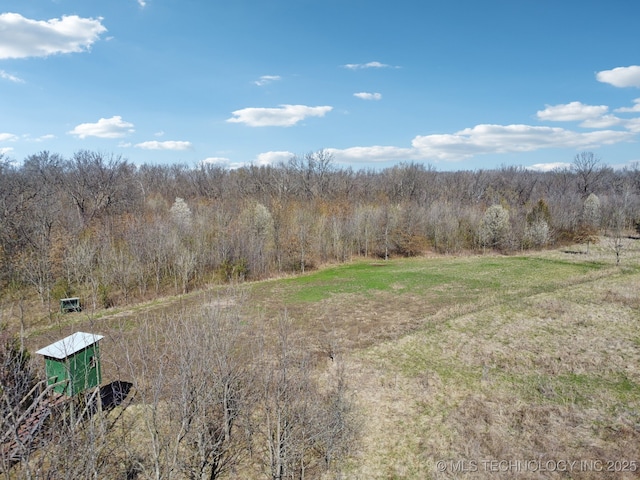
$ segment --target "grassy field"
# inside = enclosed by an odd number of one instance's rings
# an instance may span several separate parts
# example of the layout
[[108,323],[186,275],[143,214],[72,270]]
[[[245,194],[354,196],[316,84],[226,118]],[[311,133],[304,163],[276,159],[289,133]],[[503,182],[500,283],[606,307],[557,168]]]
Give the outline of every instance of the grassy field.
[[[268,322],[286,312],[319,359],[319,369],[338,355],[346,362],[349,381],[362,423],[362,439],[344,472],[345,479],[514,478],[639,478],[640,467],[640,241],[628,240],[619,266],[605,240],[588,254],[557,250],[512,256],[428,257],[358,262],[324,268],[306,275],[242,285],[246,315]],[[126,334],[135,335],[136,318],[146,309],[140,308],[112,316],[104,312],[89,319],[77,314],[73,328],[108,329],[111,322],[128,325]],[[153,304],[153,309],[170,309],[177,305],[203,303],[217,297],[210,291]],[[57,333],[38,330],[28,341],[36,346]],[[108,338],[102,349],[108,351]]]
[[640,255],[638,242],[629,242],[620,267],[605,244],[586,255],[559,251],[507,257],[483,256],[444,258],[397,259],[386,263],[361,262],[329,268],[300,277],[253,285],[252,302],[267,317],[285,308],[319,351],[325,351],[329,342],[346,357],[352,386],[363,417],[363,441],[348,471],[347,478],[423,479],[428,478],[558,478],[637,478],[640,459]]

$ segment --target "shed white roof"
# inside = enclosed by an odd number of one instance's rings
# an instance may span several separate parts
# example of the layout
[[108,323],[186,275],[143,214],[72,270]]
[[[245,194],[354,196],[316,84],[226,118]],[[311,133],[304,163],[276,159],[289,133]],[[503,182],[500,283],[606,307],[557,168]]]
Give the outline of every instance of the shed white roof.
[[34,353],[59,359],[63,359],[101,340],[104,336],[89,333],[77,332],[69,336],[37,351]]

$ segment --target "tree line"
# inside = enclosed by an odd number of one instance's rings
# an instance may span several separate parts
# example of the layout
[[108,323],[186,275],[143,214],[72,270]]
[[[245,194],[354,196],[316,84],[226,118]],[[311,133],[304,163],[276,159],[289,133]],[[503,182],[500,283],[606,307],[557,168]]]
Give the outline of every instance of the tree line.
[[319,150],[273,166],[248,166],[232,170],[213,165],[134,165],[123,157],[82,150],[67,158],[45,151],[29,156],[19,167],[0,157],[0,284],[5,295],[30,288],[46,307],[66,296],[82,296],[91,308],[103,308],[169,292],[181,293],[208,283],[261,278],[288,272],[303,272],[325,262],[343,262],[358,256],[388,258],[395,255],[410,256],[429,251],[445,254],[494,250],[506,253],[527,249],[544,248],[570,242],[591,243],[604,231],[616,236],[635,229],[640,219],[640,167],[613,170],[592,152],[577,153],[570,167],[543,173],[509,165],[491,170],[441,172],[419,163],[403,163],[384,170],[339,168],[326,150]]

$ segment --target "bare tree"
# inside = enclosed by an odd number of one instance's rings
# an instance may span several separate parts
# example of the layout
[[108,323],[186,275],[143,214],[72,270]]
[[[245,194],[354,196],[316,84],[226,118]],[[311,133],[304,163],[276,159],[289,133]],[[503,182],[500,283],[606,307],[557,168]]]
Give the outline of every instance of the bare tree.
[[294,156],[290,159],[286,167],[292,174],[295,179],[294,187],[297,193],[304,198],[309,199],[323,197],[328,193],[330,185],[330,175],[333,170],[333,155],[326,150],[320,150],[315,152],[309,153],[302,158]]
[[29,393],[36,384],[36,373],[31,362],[30,353],[25,350],[16,336],[10,333],[5,325],[0,325],[0,395],[2,395],[2,402],[0,406],[0,417],[5,421],[9,419],[9,412],[20,412],[29,407],[30,403],[35,397],[29,397]]
[[456,245],[458,238],[458,217],[453,210],[455,208],[452,204],[442,201],[437,201],[431,204],[426,214],[430,242],[436,252],[443,253],[452,253],[459,249]]
[[594,153],[585,151],[576,155],[573,160],[572,169],[577,176],[577,188],[581,195],[585,198],[590,194],[596,192],[600,187],[609,172],[607,168],[602,164],[602,160]]
[[168,225],[160,219],[156,219],[142,226],[138,236],[136,249],[139,253],[139,256],[145,264],[146,270],[152,278],[155,293],[159,294],[164,280],[169,277],[169,274],[172,267],[173,249],[173,237],[172,232]]
[[352,220],[354,224],[352,230],[355,237],[353,241],[357,247],[357,253],[366,257],[370,255],[372,247],[375,243],[374,230],[374,224],[375,210],[373,206],[369,205],[358,205],[353,214]]
[[177,425],[168,421],[176,419],[167,415],[167,404],[169,389],[175,387],[173,380],[176,372],[171,353],[171,338],[165,335],[164,329],[167,319],[149,316],[141,320],[136,338],[129,341],[122,341],[122,353],[119,359],[119,373],[131,379],[140,406],[137,415],[131,421],[138,434],[136,443],[129,446],[137,460],[132,467],[146,478],[158,480],[175,478],[178,467],[178,438],[185,434],[179,419]]
[[210,303],[200,309],[178,311],[170,317],[151,317],[144,323],[137,342],[126,345],[126,365],[141,402],[138,429],[144,436],[142,444],[134,447],[140,460],[136,468],[148,478],[163,479],[179,478],[200,479],[216,479],[238,468],[248,451],[254,383],[252,379],[252,349],[249,345],[248,324],[239,317],[239,309],[234,303],[242,301],[231,292],[228,296],[210,299]]
[[239,228],[243,230],[240,241],[243,251],[241,256],[247,259],[249,272],[255,277],[260,277],[268,274],[270,264],[272,263],[272,256],[274,248],[274,220],[272,215],[266,206],[258,202],[256,203],[250,203],[242,212],[240,216]]
[[321,393],[320,400],[322,407],[315,447],[325,469],[335,468],[340,469],[340,463],[351,453],[355,450],[359,434],[360,424],[348,384],[346,376],[344,362],[342,356],[337,356],[334,360],[333,369],[330,373],[328,389]]
[[605,226],[607,232],[608,242],[615,255],[616,261],[616,265],[620,264],[621,257],[624,245],[624,239],[626,231],[630,229],[629,220],[631,216],[629,212],[631,204],[631,189],[629,185],[625,185],[624,191],[619,194],[610,196],[606,209],[607,209]]
[[100,256],[101,271],[106,284],[116,287],[121,294],[125,305],[129,302],[131,292],[135,289],[136,271],[139,268],[137,260],[128,249],[126,244],[121,243],[119,244],[111,244],[103,246]]
[[83,150],[74,154],[73,159],[67,162],[63,178],[66,191],[77,210],[82,226],[86,226],[93,219],[108,211],[121,209],[135,202],[140,193],[140,188],[135,188],[133,181],[134,167],[119,156],[107,156],[99,153]]
[[377,253],[386,260],[388,260],[391,253],[396,248],[393,239],[393,233],[396,229],[399,223],[400,211],[400,207],[397,205],[392,205],[385,203],[382,207],[378,209],[376,222],[378,222],[376,226],[378,233],[379,244],[381,249]]
[[[28,351],[24,349],[21,342],[3,326],[0,326],[0,470],[9,478],[34,478],[42,472],[46,451],[35,463],[33,454],[35,449],[47,445],[48,435],[47,423],[50,419],[51,410],[47,401],[53,386],[45,387],[45,381],[38,381],[36,371]],[[20,465],[12,470],[16,463]],[[55,478],[53,475],[46,478]]]
[[286,315],[277,321],[274,351],[266,350],[259,367],[260,381],[260,390],[257,425],[265,446],[264,462],[268,475],[272,480],[317,478],[345,455],[355,438],[355,423],[352,414],[352,403],[348,400],[344,371],[339,367],[323,389],[315,379],[310,353],[295,335],[290,320]]
[[190,479],[215,479],[237,467],[246,452],[249,440],[245,435],[250,418],[249,413],[252,406],[252,374],[249,349],[246,344],[246,325],[239,317],[236,310],[213,305],[176,324],[177,353],[180,391],[172,404],[180,407],[176,414],[184,419],[180,422],[186,426],[182,443],[181,467]]
[[87,289],[90,296],[92,310],[98,309],[98,297],[101,278],[99,267],[99,247],[96,243],[95,239],[85,237],[72,242],[65,251],[65,256],[63,261],[68,272],[70,281]]
[[314,251],[312,247],[315,236],[316,218],[310,210],[310,209],[302,207],[293,212],[294,217],[292,221],[289,245],[288,245],[290,260],[294,269],[304,273],[309,266],[313,264],[312,255]]
[[114,423],[109,420],[107,413],[95,408],[97,401],[93,393],[99,396],[99,389],[87,393],[86,398],[77,398],[69,399],[52,418],[47,430],[48,441],[41,449],[38,456],[38,471],[44,478],[66,480],[81,478],[96,480],[121,475],[118,463],[112,460],[121,456],[121,445],[112,438],[114,431]]
[[302,442],[306,426],[304,422],[303,410],[308,401],[310,384],[309,378],[310,370],[308,363],[309,357],[299,350],[292,348],[291,342],[291,328],[288,318],[282,318],[278,323],[275,358],[271,359],[267,355],[260,366],[261,380],[260,410],[263,416],[260,420],[260,426],[266,445],[266,462],[271,480],[279,480],[289,477],[293,477],[304,446]]
[[427,241],[425,221],[426,217],[426,213],[424,208],[412,205],[405,205],[398,213],[398,219],[397,224],[392,233],[395,246],[398,253],[404,256],[414,256],[423,253],[427,248]]
[[23,216],[15,218],[14,226],[17,234],[21,237],[22,249],[17,253],[18,263],[21,267],[23,280],[35,287],[42,304],[50,308],[50,290],[54,280],[54,272],[55,268],[53,254],[56,231],[59,227],[59,215],[61,208],[58,190],[61,179],[62,160],[59,156],[45,151],[27,158],[22,170],[21,192],[16,199]]

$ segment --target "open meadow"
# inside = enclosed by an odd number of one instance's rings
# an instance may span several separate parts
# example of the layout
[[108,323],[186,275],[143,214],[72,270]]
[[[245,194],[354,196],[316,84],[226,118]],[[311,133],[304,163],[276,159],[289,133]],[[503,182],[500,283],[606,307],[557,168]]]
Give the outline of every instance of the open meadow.
[[555,477],[564,468],[572,478],[603,478],[638,477],[640,453],[640,273],[638,241],[630,242],[619,267],[605,242],[587,255],[565,250],[506,257],[485,256],[394,260],[386,264],[360,263],[328,269],[306,276],[254,287],[257,304],[276,308],[273,298],[283,303],[306,331],[313,331],[320,351],[328,336],[348,358],[350,380],[363,416],[362,446],[346,478],[476,478],[497,477],[542,478]]

